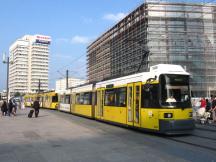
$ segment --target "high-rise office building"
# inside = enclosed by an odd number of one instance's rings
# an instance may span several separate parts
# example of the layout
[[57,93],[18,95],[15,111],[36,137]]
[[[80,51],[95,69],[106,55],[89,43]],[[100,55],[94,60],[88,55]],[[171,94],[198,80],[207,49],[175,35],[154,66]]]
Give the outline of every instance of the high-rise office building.
[[216,5],[210,4],[175,3],[162,2],[158,3],[152,2],[145,2],[129,14],[123,19],[89,45],[87,58],[88,64],[88,78],[90,82],[98,81],[148,70],[150,66],[151,66],[161,63],[178,64],[183,66],[191,75],[191,88],[195,96],[209,96],[210,93],[216,93],[216,10]]
[[51,38],[49,36],[39,35],[26,35],[21,38],[17,40],[11,45],[9,50],[10,54],[10,62],[11,62],[9,66],[9,89],[10,93],[20,92],[21,93],[26,93],[37,92],[40,86],[40,90],[48,90],[48,74],[49,52],[49,46],[51,42]]

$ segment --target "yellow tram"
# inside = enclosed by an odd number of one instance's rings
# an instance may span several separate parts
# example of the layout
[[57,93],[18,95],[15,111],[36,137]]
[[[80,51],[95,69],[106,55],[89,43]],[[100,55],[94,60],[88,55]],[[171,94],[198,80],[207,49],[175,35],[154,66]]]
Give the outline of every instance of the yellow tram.
[[39,99],[40,107],[42,108],[53,109],[57,109],[58,107],[58,94],[56,92],[52,91],[48,92],[44,92],[32,94],[26,94],[24,97],[24,103],[26,107],[31,107],[33,103],[36,99]]
[[33,103],[37,97],[37,94],[32,94],[34,93],[30,94],[26,94],[24,97],[24,103],[25,107],[30,107],[34,104]]
[[150,72],[144,72],[97,83],[94,85],[87,85],[72,89],[72,94],[76,100],[71,103],[72,108],[70,112],[77,114],[93,118],[100,120],[145,130],[155,132],[170,134],[190,133],[194,128],[194,122],[192,118],[192,111],[190,98],[189,75],[180,65],[159,64],[150,68]]
[[[144,72],[104,81],[93,84],[88,84],[79,86],[58,94],[59,96],[59,110],[86,117],[107,122],[148,131],[169,134],[184,134],[191,133],[194,128],[194,122],[192,118],[192,109],[190,99],[189,75],[180,65],[162,64],[161,64],[150,67],[150,72]],[[57,107],[53,100],[49,99],[49,105],[46,101],[48,96],[52,98],[57,95],[54,91],[48,95],[42,94],[42,106],[48,108],[54,109]],[[57,101],[57,97],[55,97],[55,101]]]
[[58,94],[56,92],[52,91],[48,92],[43,92],[39,94],[39,98],[40,102],[42,108],[51,109],[57,109],[58,107]]

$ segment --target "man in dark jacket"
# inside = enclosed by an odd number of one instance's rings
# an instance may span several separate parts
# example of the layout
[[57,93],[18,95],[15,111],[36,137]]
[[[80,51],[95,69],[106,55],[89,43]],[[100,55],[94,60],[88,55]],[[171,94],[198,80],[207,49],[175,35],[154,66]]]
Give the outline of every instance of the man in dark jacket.
[[40,104],[39,103],[39,99],[36,99],[33,104],[33,107],[35,111],[35,117],[37,118],[39,114]]
[[1,105],[2,116],[6,116],[7,114],[8,108],[7,103],[4,99],[2,106]]

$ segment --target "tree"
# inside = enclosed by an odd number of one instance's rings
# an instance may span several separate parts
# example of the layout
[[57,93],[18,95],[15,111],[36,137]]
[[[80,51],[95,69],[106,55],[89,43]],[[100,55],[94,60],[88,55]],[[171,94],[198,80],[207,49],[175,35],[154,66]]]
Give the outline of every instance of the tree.
[[14,97],[20,97],[22,95],[18,92],[17,91],[14,95]]

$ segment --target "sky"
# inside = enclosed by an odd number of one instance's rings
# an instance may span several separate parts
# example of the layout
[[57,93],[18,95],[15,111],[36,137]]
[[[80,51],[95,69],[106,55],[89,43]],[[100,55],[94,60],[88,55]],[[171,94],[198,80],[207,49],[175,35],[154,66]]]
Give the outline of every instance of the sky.
[[84,79],[86,79],[86,62],[87,46],[98,37],[109,29],[120,20],[144,2],[144,0],[68,0],[1,0],[0,3],[0,91],[6,88],[6,77],[7,65],[2,63],[2,56],[4,52],[9,53],[9,48],[12,43],[26,34],[31,35],[39,34],[51,36],[52,40],[50,47],[49,74],[49,89],[55,89],[55,81],[60,78],[65,77],[66,70],[69,70],[69,76]]

